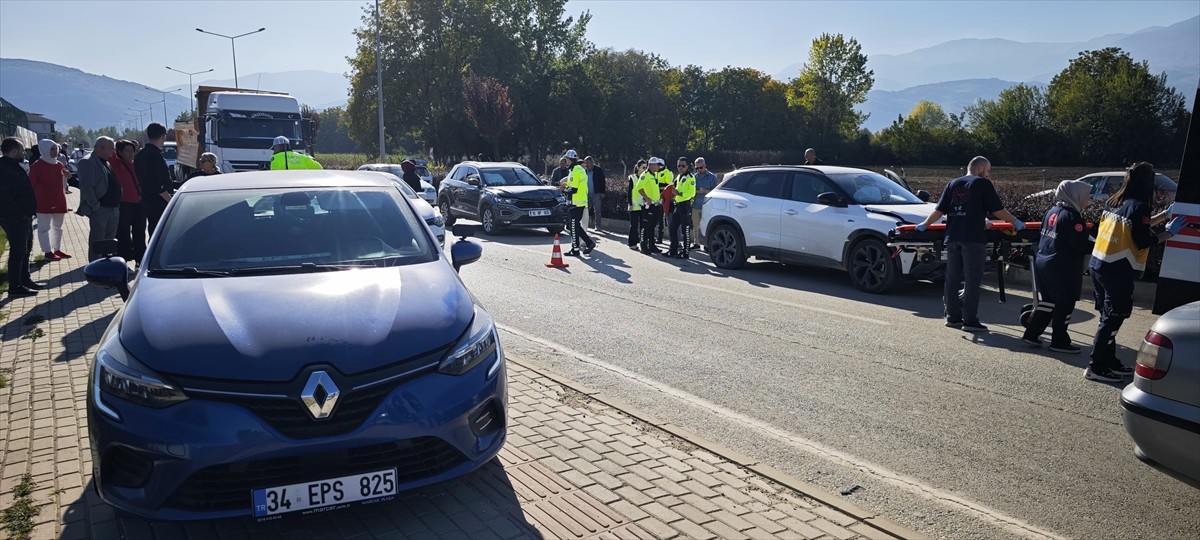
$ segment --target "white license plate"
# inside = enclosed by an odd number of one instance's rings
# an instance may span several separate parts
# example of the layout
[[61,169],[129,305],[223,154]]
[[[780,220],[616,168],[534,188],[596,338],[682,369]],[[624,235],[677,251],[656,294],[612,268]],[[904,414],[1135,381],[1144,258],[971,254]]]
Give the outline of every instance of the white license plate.
[[256,490],[252,492],[253,508],[255,517],[264,517],[284,513],[309,510],[336,505],[340,505],[394,495],[397,494],[396,469],[352,475],[330,479]]
[[551,210],[545,209],[536,209],[527,211],[530,217],[538,217],[547,216],[551,215]]

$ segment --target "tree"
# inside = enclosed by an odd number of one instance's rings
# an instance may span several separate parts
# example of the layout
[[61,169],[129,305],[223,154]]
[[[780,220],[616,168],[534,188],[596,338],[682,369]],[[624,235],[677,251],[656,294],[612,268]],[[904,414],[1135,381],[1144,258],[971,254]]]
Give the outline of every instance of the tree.
[[490,143],[492,151],[492,159],[500,160],[499,145],[499,138],[511,125],[513,114],[513,106],[508,94],[508,88],[492,77],[481,77],[473,73],[468,73],[463,79],[463,93],[466,113],[482,137]]
[[[306,104],[301,104],[300,111],[301,118],[310,122],[311,128],[311,140],[306,140],[307,145],[315,145],[317,135],[320,129],[322,119],[321,114],[312,107]],[[309,152],[311,154],[316,152],[310,147]]]
[[945,129],[951,126],[950,118],[939,104],[926,100],[922,100],[916,104],[908,114],[907,119],[919,121],[924,127],[931,129]]
[[843,140],[854,137],[867,115],[858,111],[853,107],[864,102],[873,84],[873,71],[866,69],[867,56],[862,53],[860,44],[853,38],[846,38],[841,35],[823,34],[813,40],[807,61],[797,78],[789,86],[789,100],[793,106],[801,108],[808,125],[807,132],[808,141],[801,144],[831,146]]
[[194,115],[192,111],[188,110],[189,111],[183,111],[176,117],[175,121],[176,123],[185,122],[194,122]]
[[1002,91],[996,101],[980,100],[966,109],[965,114],[968,125],[983,147],[987,148],[996,163],[1012,165],[1029,165],[1053,161],[1053,151],[1058,145],[1047,115],[1046,94],[1040,87],[1019,84]]
[[345,109],[341,107],[332,107],[321,111],[320,115],[322,123],[322,129],[318,132],[316,141],[324,153],[360,153],[360,147],[350,138],[346,118]]
[[1085,51],[1071,61],[1068,67],[1054,77],[1047,89],[1046,102],[1052,125],[1070,144],[1069,151],[1085,163],[1121,166],[1137,161],[1176,160],[1183,150],[1178,132],[1188,114],[1184,106],[1184,98],[1166,83],[1166,73],[1151,75],[1147,62],[1134,62],[1129,54],[1117,48],[1106,48],[1101,50]]
[[710,98],[705,111],[708,116],[709,124],[706,135],[707,148],[715,148],[725,150],[776,150],[784,148],[790,144],[786,86],[756,69],[728,67],[711,73],[706,78],[706,85]]

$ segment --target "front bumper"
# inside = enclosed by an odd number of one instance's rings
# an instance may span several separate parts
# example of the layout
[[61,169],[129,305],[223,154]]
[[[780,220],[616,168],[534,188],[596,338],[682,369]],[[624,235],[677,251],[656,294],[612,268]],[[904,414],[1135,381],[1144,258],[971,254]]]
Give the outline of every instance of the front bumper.
[[1200,481],[1200,455],[1197,451],[1200,446],[1200,407],[1190,405],[1150,394],[1140,389],[1134,384],[1130,384],[1122,391],[1121,402],[1125,429],[1137,446],[1146,456],[1163,466]]
[[[496,221],[501,227],[524,228],[536,228],[561,226],[566,222],[568,205],[560,204],[552,208],[522,208],[515,205],[497,203],[495,207],[497,211]],[[542,216],[529,216],[530,210],[550,210],[550,215]]]
[[504,444],[507,421],[506,369],[501,351],[495,361],[500,363],[489,378],[491,360],[459,377],[433,372],[403,382],[390,391],[358,427],[342,435],[308,438],[288,437],[252,411],[236,403],[196,398],[162,409],[149,408],[106,396],[104,403],[122,416],[119,422],[97,410],[89,394],[89,426],[96,488],[102,499],[120,509],[152,519],[187,520],[252,516],[251,490],[312,481],[395,467],[400,491],[448,480],[470,472],[494,458]]

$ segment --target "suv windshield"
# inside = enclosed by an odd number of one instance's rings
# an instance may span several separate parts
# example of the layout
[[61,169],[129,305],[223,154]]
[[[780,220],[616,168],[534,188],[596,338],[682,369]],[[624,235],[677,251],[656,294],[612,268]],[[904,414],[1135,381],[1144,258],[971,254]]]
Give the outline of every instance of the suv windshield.
[[163,148],[163,153],[166,160],[172,160],[176,159],[176,152],[177,150],[175,144],[166,144]]
[[172,271],[241,272],[254,269],[340,266],[391,266],[435,261],[437,255],[421,221],[400,199],[400,192],[385,188],[355,187],[351,188],[323,188],[300,191],[285,189],[267,189],[181,193],[165,223],[148,269],[166,275]]
[[835,173],[826,175],[846,192],[851,194],[855,204],[925,204],[920,199],[903,187],[884,176],[870,171],[865,171],[857,173]]
[[538,186],[542,185],[539,179],[530,172],[522,168],[486,168],[481,170],[482,182],[484,186]]

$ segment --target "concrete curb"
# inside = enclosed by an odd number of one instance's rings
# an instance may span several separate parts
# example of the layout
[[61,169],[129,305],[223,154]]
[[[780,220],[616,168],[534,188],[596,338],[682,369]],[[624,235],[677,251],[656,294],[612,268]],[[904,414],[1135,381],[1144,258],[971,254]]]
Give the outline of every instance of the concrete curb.
[[913,539],[928,537],[884,517],[874,514],[818,486],[795,478],[775,468],[762,464],[750,457],[712,441],[690,430],[671,424],[640,410],[623,400],[600,392],[567,378],[542,370],[511,356],[505,358],[530,371],[636,419],[762,476],[769,480],[802,494],[866,524],[882,533],[881,538]]

